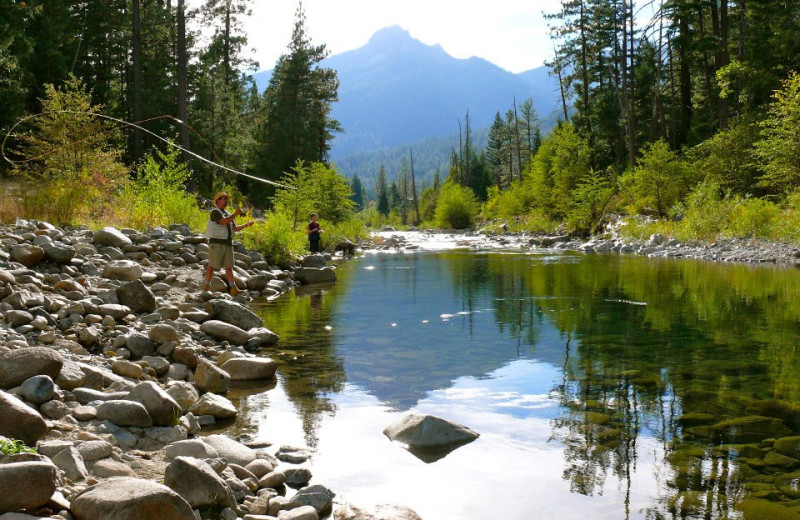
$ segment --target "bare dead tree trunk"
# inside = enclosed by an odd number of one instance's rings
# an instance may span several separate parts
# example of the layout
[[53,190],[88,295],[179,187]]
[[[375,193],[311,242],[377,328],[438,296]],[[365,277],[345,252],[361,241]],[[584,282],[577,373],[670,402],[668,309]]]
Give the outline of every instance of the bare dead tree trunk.
[[636,140],[635,117],[635,78],[634,71],[635,67],[634,54],[635,21],[634,8],[634,0],[630,0],[629,7],[630,12],[629,16],[630,28],[629,32],[630,44],[629,54],[630,52],[629,79],[630,90],[628,98],[628,145],[631,165],[633,166],[636,161]]
[[414,225],[419,225],[420,219],[418,204],[417,192],[415,184],[414,162],[413,159],[413,149],[410,148],[410,162],[411,174],[412,192],[414,207],[415,216],[415,220]]
[[519,175],[520,181],[522,178],[521,172],[522,172],[521,152],[520,133],[516,102],[515,96],[513,98],[514,114],[515,126],[516,144],[517,158],[519,171]]
[[[139,0],[132,0],[132,56],[133,78],[133,118],[136,123],[143,121],[142,110],[142,85],[141,62],[141,31],[140,4]],[[142,155],[142,132],[138,127],[134,127],[132,152],[134,162],[138,164]]]
[[[728,8],[728,0],[721,0],[720,7],[720,45],[721,49],[720,56],[720,61],[718,70],[728,65],[729,56],[728,49],[729,31]],[[728,128],[729,107],[729,101],[727,97],[720,97],[719,104],[719,111],[720,129],[725,130]]]
[[459,130],[459,155],[457,163],[457,173],[456,177],[459,184],[463,185],[463,166],[462,168],[463,160],[463,153],[462,130],[460,119],[458,120]]
[[[186,38],[185,15],[185,0],[178,0],[177,11],[177,60],[178,104],[178,112],[177,116],[180,121],[180,141],[181,147],[185,150],[190,150],[189,130],[188,121],[188,99],[187,76],[187,59]],[[188,164],[190,156],[186,151],[182,151],[182,160]]]

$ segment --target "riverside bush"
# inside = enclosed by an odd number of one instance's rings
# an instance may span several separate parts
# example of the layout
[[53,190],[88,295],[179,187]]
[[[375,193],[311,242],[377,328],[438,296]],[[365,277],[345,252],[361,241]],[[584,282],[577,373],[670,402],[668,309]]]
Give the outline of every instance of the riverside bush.
[[119,199],[118,218],[123,225],[139,229],[151,228],[157,226],[164,226],[174,223],[186,223],[196,230],[201,230],[208,219],[207,213],[199,209],[195,197],[184,191],[186,181],[189,179],[190,174],[185,164],[179,161],[179,153],[176,148],[165,153],[159,152],[147,156],[137,170],[138,175],[136,179],[125,184]]
[[740,201],[733,207],[724,231],[724,235],[739,237],[757,237],[770,239],[775,236],[774,229],[780,221],[781,209],[775,204],[767,200],[756,198],[749,198]]
[[237,234],[237,238],[249,249],[259,252],[271,263],[281,265],[288,257],[289,253],[300,254],[307,249],[307,238],[304,232],[293,228],[293,218],[287,214],[275,211],[267,213],[264,220],[259,220],[249,229]]
[[461,229],[467,228],[473,223],[474,219],[478,212],[478,204],[474,194],[470,189],[451,182],[443,184],[438,197],[438,202],[435,213],[435,222],[437,226],[442,228]]
[[736,202],[730,198],[722,196],[719,184],[713,181],[704,181],[691,192],[686,199],[684,217],[676,230],[679,239],[686,240],[704,240],[713,239],[723,231],[729,222],[731,213]]

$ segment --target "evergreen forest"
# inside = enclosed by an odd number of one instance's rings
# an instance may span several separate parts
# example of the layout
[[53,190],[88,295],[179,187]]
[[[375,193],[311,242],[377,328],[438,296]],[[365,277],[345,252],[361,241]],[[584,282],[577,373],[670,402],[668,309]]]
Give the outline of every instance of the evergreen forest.
[[[151,226],[183,221],[199,228],[203,218],[196,202],[220,190],[233,192],[237,200],[267,213],[249,236],[253,246],[276,251],[299,246],[304,238],[292,234],[312,209],[337,231],[326,240],[363,235],[365,226],[383,225],[464,228],[480,223],[486,229],[589,235],[599,231],[609,213],[632,216],[625,231],[639,237],[658,231],[683,239],[705,240],[723,236],[749,236],[797,242],[800,219],[800,23],[800,2],[777,0],[561,0],[558,9],[547,13],[553,55],[547,65],[558,81],[561,104],[558,123],[544,131],[531,99],[508,100],[489,129],[472,128],[468,106],[458,119],[458,145],[393,150],[397,172],[375,163],[368,180],[330,163],[330,149],[337,133],[348,131],[330,115],[340,88],[336,72],[320,64],[329,52],[307,32],[303,3],[298,3],[292,34],[263,94],[256,87],[251,75],[265,65],[252,62],[243,23],[251,14],[251,0],[205,0],[188,6],[184,0],[121,0],[106,2],[60,0],[0,1],[0,119],[5,160],[0,169],[4,190],[16,195],[1,206],[4,222],[18,216],[70,223]],[[431,154],[449,154],[449,168],[430,176]]]

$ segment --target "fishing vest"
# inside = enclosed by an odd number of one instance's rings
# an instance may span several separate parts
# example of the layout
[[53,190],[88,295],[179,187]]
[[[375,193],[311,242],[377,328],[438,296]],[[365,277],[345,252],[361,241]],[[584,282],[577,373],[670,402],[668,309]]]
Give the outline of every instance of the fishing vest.
[[210,212],[205,233],[206,238],[216,240],[228,240],[232,239],[232,223],[225,225],[220,224],[212,220],[211,217],[214,211],[218,211],[222,214],[222,218],[226,218],[230,215],[226,215],[224,211],[215,208]]

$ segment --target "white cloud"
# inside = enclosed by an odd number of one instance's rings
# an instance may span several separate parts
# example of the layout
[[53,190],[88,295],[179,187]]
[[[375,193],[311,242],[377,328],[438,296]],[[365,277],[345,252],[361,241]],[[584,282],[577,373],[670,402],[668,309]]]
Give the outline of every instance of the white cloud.
[[[376,31],[387,26],[398,25],[409,31],[413,37],[429,45],[440,44],[448,53],[457,58],[480,57],[513,72],[519,72],[540,66],[553,52],[542,10],[549,13],[558,10],[560,0],[497,0],[475,4],[450,0],[406,0],[402,3],[382,0],[304,0],[303,5],[306,15],[306,29],[314,44],[325,44],[333,55],[363,46]],[[246,24],[249,42],[262,69],[272,68],[279,56],[285,52],[291,35],[297,2],[293,0],[256,0],[253,4],[253,16]]]

